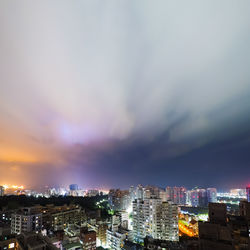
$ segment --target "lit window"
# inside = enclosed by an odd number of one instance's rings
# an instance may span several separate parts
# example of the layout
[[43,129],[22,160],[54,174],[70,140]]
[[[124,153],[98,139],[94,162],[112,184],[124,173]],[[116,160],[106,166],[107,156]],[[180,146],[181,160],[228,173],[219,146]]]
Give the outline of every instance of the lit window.
[[9,250],[10,248],[14,248],[15,246],[15,244],[14,243],[10,243],[8,246]]

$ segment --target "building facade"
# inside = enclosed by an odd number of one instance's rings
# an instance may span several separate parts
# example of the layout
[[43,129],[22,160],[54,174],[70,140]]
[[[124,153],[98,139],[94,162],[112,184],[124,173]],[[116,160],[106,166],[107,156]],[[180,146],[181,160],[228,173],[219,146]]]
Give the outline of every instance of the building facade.
[[31,208],[23,208],[23,209],[19,211],[12,214],[11,219],[11,233],[16,234],[20,234],[24,232],[40,232],[42,228],[42,214],[40,213],[38,213]]
[[178,227],[178,209],[177,205],[176,205],[171,202],[162,202],[161,199],[146,199],[142,200],[135,200],[133,203],[133,225],[134,241],[139,242],[143,242],[143,240],[147,235],[155,239],[159,239],[175,241],[179,240],[178,235],[179,232]]

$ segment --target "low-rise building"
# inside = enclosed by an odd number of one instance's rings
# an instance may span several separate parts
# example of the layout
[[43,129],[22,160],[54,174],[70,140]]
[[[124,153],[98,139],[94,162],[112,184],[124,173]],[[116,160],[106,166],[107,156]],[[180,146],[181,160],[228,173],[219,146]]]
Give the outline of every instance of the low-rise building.
[[84,250],[95,250],[96,248],[96,232],[94,231],[88,231],[87,228],[81,228],[80,233],[80,242],[82,243],[83,247]]
[[114,228],[111,230],[107,230],[107,246],[113,250],[119,250],[123,249],[124,243],[125,245],[125,240],[127,240],[132,241],[133,237],[133,235],[132,231],[123,229],[122,228],[118,228],[114,229]]

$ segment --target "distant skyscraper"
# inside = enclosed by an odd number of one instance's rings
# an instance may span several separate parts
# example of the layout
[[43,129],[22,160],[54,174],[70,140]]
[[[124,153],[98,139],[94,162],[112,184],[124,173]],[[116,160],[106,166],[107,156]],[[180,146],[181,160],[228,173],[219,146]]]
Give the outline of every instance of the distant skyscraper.
[[136,199],[143,199],[143,197],[144,189],[142,185],[138,185],[136,189]]
[[4,187],[2,186],[0,186],[0,196],[3,196],[4,194]]
[[250,202],[250,186],[249,184],[246,188],[247,201]]
[[167,200],[166,191],[162,190],[160,190],[159,195],[160,199],[164,202],[168,201]]
[[182,205],[186,204],[186,188],[182,187],[166,187],[166,194],[167,200],[171,201],[175,204]]
[[217,192],[216,188],[207,188],[207,194],[208,204],[209,202],[216,203],[217,201]]
[[136,190],[134,186],[131,186],[129,189],[129,194],[131,202],[133,202],[136,198]]
[[128,208],[131,204],[131,202],[129,192],[128,190],[112,189],[109,192],[108,196],[108,200],[110,207],[114,210],[124,210],[128,209]]
[[195,207],[199,206],[199,191],[198,189],[194,189],[190,191],[190,197],[191,205]]
[[78,185],[76,184],[73,184],[69,185],[69,187],[70,191],[74,191],[78,190]]
[[200,189],[198,190],[198,194],[199,206],[202,207],[206,207],[208,204],[207,194],[207,190],[205,189]]

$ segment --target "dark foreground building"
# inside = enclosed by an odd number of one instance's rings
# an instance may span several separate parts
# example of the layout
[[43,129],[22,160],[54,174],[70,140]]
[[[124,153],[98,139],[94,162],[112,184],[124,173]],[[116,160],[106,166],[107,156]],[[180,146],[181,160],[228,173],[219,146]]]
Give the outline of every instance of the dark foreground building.
[[200,250],[230,250],[237,249],[241,250],[250,249],[249,232],[249,223],[250,221],[248,216],[250,213],[250,203],[246,201],[241,201],[240,206],[240,216],[228,215],[227,212],[226,204],[214,203],[209,204],[209,222],[199,222],[199,240]]

